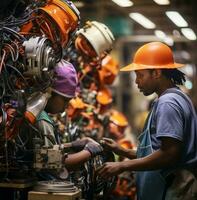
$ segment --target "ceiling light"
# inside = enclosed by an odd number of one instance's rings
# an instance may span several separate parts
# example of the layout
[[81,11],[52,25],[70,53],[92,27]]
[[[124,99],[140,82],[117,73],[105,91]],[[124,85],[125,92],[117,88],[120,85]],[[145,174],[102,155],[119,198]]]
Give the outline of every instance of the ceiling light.
[[166,11],[166,14],[169,18],[176,26],[181,27],[187,27],[188,25],[188,24],[185,20],[178,12],[174,11]]
[[156,36],[156,37],[160,38],[163,42],[170,46],[173,46],[174,42],[174,40],[170,37],[166,35],[163,31],[159,30],[155,30],[154,33]]
[[170,1],[168,0],[154,0],[154,2],[160,5],[169,5],[170,3]]
[[133,2],[129,0],[112,0],[112,1],[121,7],[129,7],[133,5]]
[[167,36],[166,35],[163,31],[159,30],[155,30],[154,33],[158,38],[163,39]]
[[193,77],[195,74],[195,69],[194,71],[195,67],[193,64],[186,64],[185,67],[181,68],[181,71],[186,74],[187,77]]
[[174,40],[170,37],[166,36],[168,37],[165,37],[163,41],[169,46],[173,46],[174,44]]
[[156,26],[154,23],[144,16],[142,14],[138,13],[130,13],[129,16],[138,23],[144,27],[148,29],[154,29]]
[[78,8],[84,7],[84,3],[82,2],[74,2],[74,5]]
[[[191,58],[191,57],[190,53],[184,50],[182,50],[181,52],[180,50],[181,57],[186,60],[190,60]],[[188,64],[188,68],[189,70],[189,66]]]
[[182,33],[187,39],[192,40],[196,40],[197,38],[195,32],[190,28],[182,28],[181,31]]

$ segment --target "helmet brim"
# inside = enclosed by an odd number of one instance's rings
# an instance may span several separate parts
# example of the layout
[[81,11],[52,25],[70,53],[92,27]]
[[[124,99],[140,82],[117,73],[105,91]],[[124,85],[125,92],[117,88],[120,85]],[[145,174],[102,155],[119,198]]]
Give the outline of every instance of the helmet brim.
[[120,71],[124,71],[123,72],[140,70],[149,69],[173,69],[182,67],[186,64],[176,63],[175,63],[164,65],[146,65],[140,64],[132,63],[120,69]]

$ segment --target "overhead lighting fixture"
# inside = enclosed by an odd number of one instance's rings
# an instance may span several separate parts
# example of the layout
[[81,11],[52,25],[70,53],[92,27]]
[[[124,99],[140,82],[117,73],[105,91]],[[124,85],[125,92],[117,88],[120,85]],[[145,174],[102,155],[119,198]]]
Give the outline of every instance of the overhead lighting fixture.
[[156,36],[161,39],[163,39],[167,36],[166,35],[163,31],[159,30],[155,30],[154,32],[155,36]]
[[153,0],[154,2],[160,5],[169,5],[170,3],[170,1],[168,0]]
[[166,35],[163,31],[159,30],[155,30],[154,33],[156,36],[157,37],[163,41],[165,43],[170,46],[173,46],[174,42],[174,40],[170,37]]
[[133,4],[133,2],[129,0],[112,0],[112,1],[121,7],[131,7]]
[[139,13],[135,12],[137,13],[131,13],[129,14],[130,18],[131,18],[141,25],[145,28],[149,29],[153,29],[157,26],[155,24],[143,15]]
[[82,2],[78,2],[80,1],[74,3],[77,8],[81,8],[84,7],[84,3]]
[[188,25],[188,24],[185,20],[178,12],[174,11],[166,11],[166,14],[169,18],[176,26],[181,27],[187,27]]
[[163,41],[169,46],[173,46],[174,45],[174,41],[171,37],[167,36],[168,37],[165,37]]
[[[191,58],[191,57],[190,53],[184,50],[180,51],[180,54],[182,58],[186,60],[190,60]],[[189,70],[189,66],[188,64],[188,68]],[[186,65],[186,67],[187,67],[187,66]]]
[[195,65],[193,64],[187,63],[189,64],[185,64],[185,65],[182,69],[181,67],[181,72],[182,72],[188,77],[194,77],[195,73]]
[[194,77],[195,73],[195,64],[186,64],[182,69],[181,67],[181,71],[186,74],[187,77]]
[[74,4],[77,8],[81,8],[84,7],[84,3],[82,2],[74,2]]
[[190,28],[182,28],[181,31],[182,33],[187,39],[192,40],[196,40],[197,38],[195,32]]

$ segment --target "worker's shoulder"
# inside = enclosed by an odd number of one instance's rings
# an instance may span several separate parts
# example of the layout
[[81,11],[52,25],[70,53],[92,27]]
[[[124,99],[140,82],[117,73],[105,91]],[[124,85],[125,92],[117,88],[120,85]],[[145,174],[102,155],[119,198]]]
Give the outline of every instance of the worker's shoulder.
[[170,105],[174,107],[174,106],[177,107],[188,107],[187,104],[188,106],[188,101],[186,97],[184,96],[187,94],[185,94],[181,91],[177,93],[172,92],[168,92],[162,95],[158,100],[158,104],[159,106],[164,105]]
[[178,94],[179,93],[169,92],[167,93],[166,93],[159,97],[158,102],[158,104],[170,103],[175,104],[185,103],[185,97],[183,95],[186,95],[182,93],[182,95]]

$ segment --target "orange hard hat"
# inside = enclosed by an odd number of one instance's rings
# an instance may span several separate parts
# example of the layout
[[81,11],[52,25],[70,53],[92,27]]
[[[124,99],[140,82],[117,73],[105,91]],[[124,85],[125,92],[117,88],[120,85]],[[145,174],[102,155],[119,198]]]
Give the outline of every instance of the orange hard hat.
[[111,92],[108,88],[104,87],[98,91],[96,98],[97,102],[103,105],[107,105],[111,103],[112,103],[112,99],[113,101]]
[[181,67],[185,64],[175,63],[174,60],[172,51],[166,44],[159,42],[152,42],[148,43],[139,48],[135,54],[134,57],[133,63],[132,63],[127,66],[120,69],[120,71],[131,71],[147,69],[172,69]]
[[98,69],[99,79],[101,83],[101,84],[105,84],[109,85],[112,84],[118,73],[118,65],[117,61],[113,59],[110,55],[108,55],[102,60],[101,64],[101,68],[99,71]]

